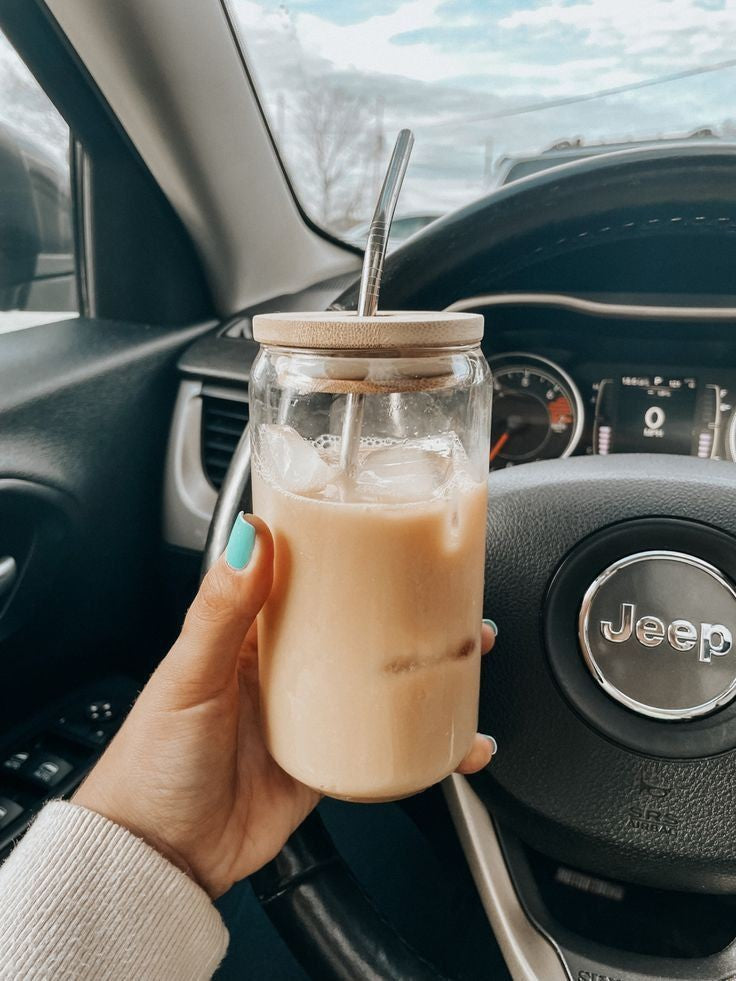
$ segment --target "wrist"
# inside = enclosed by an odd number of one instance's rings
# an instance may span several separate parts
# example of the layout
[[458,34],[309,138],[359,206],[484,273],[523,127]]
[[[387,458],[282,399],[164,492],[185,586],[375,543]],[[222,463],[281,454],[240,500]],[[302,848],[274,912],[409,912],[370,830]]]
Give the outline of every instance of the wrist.
[[132,814],[120,808],[93,788],[88,787],[86,780],[71,798],[72,803],[98,814],[129,832],[152,848],[185,874],[209,894],[208,890],[195,874],[191,866],[182,853],[157,832],[135,819]]

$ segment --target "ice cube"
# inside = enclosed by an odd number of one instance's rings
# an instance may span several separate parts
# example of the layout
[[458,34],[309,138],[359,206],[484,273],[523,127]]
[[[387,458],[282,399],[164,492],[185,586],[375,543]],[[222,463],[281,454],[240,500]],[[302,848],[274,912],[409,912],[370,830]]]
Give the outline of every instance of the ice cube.
[[356,477],[356,485],[361,500],[403,503],[429,500],[442,493],[452,476],[453,468],[449,455],[407,441],[369,451],[361,462]]
[[337,475],[336,469],[325,462],[317,448],[298,434],[292,427],[266,424],[260,427],[260,458],[266,472],[279,487],[296,494],[313,495],[321,493]]

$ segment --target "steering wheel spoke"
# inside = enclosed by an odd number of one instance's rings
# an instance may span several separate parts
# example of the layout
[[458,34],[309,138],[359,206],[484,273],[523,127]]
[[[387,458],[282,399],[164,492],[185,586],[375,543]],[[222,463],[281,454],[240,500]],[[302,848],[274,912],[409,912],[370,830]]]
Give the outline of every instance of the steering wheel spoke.
[[495,822],[481,799],[465,777],[454,775],[445,781],[443,788],[452,819],[490,925],[502,950],[513,981],[617,981],[624,978],[628,981],[715,981],[733,978],[736,971],[736,939],[715,955],[697,958],[658,957],[621,950],[592,941],[561,926],[544,900],[535,882],[525,850],[518,838]]
[[490,924],[514,981],[567,981],[570,977],[562,953],[553,940],[532,921],[525,911],[513,882],[492,817],[466,777],[453,773],[442,785],[453,823]]

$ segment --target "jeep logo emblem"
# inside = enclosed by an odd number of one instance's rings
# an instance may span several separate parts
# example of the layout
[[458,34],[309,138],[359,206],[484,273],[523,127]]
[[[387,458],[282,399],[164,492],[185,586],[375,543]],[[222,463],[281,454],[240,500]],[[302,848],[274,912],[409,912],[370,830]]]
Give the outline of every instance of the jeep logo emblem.
[[595,579],[583,598],[579,618],[579,638],[583,658],[594,679],[609,696],[639,714],[663,720],[681,720],[702,716],[727,704],[736,694],[736,653],[733,649],[733,631],[736,627],[736,589],[717,568],[693,556],[668,550],[636,553],[612,564]]
[[646,647],[657,647],[666,640],[674,651],[684,652],[689,651],[698,646],[699,662],[710,663],[713,656],[724,656],[730,652],[732,645],[732,633],[725,625],[701,622],[698,627],[690,621],[683,619],[675,619],[668,626],[657,616],[643,616],[635,620],[637,607],[632,603],[622,603],[620,611],[619,626],[615,628],[611,621],[600,621],[601,632],[606,640],[612,643],[624,643],[631,638],[632,632],[640,644]]

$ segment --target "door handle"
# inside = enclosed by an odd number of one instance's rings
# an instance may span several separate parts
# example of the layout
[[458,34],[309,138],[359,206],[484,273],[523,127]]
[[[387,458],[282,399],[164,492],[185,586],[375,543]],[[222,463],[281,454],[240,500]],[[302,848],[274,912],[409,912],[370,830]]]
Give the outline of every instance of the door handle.
[[16,560],[11,556],[0,557],[0,600],[10,591],[15,583],[17,575],[17,567]]

